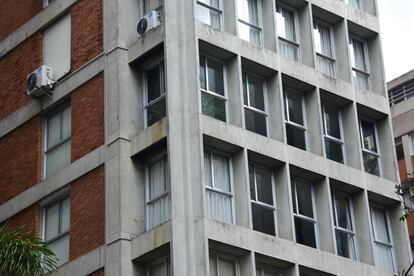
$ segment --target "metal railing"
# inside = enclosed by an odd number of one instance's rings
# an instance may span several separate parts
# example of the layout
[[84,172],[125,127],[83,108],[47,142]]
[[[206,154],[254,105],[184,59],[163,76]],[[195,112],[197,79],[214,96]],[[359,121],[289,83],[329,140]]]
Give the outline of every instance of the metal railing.
[[411,97],[414,96],[414,79],[409,81],[408,81],[390,90],[388,94],[389,94],[389,102],[390,106],[394,105],[406,100]]

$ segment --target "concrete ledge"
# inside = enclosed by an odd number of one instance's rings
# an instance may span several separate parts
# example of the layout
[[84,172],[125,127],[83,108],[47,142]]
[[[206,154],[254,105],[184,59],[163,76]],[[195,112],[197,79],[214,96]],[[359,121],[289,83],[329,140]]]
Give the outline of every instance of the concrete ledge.
[[53,99],[46,99],[41,102],[34,99],[14,112],[2,120],[0,120],[0,138],[8,133],[33,117],[43,110],[49,107],[70,93],[75,89],[82,85],[104,70],[104,59],[103,55],[99,55],[94,59],[83,66],[63,80],[56,86],[53,92]]
[[132,260],[133,260],[161,246],[170,242],[171,238],[170,236],[171,230],[171,222],[166,222],[132,239],[131,251],[131,256]]
[[77,2],[77,0],[59,0],[51,3],[48,7],[44,9],[23,25],[7,37],[0,41],[0,58],[10,51],[22,42],[27,38],[45,27],[54,20],[60,16],[68,10],[71,6]]
[[105,163],[106,155],[106,147],[103,145],[87,154],[69,165],[55,174],[38,183],[27,190],[14,197],[0,206],[0,222],[5,220],[37,202],[48,195],[58,190],[101,165]]
[[168,130],[167,129],[168,124],[166,118],[163,119],[147,128],[143,130],[136,136],[132,137],[131,142],[131,151],[130,155],[133,156],[146,148],[159,141],[167,137]]
[[164,41],[165,34],[165,29],[163,23],[162,25],[155,29],[150,31],[144,35],[144,36],[133,43],[128,47],[128,63],[131,63],[142,56],[150,50]]
[[48,275],[53,276],[65,276],[63,275],[72,276],[84,276],[94,272],[104,267],[106,259],[106,248],[104,245],[95,249],[64,265],[60,267],[58,271],[48,274]]
[[395,183],[384,178],[374,176],[365,172],[327,159],[323,157],[296,148],[283,143],[254,133],[246,130],[214,119],[202,114],[202,132],[207,135],[229,143],[243,147],[260,154],[304,169],[328,177],[332,178],[386,197],[398,203],[399,199],[394,190]]
[[334,254],[298,244],[294,242],[254,231],[247,228],[231,224],[227,224],[213,220],[207,219],[205,221],[207,238],[220,242],[228,244],[251,251],[301,265],[318,270],[342,276],[349,275],[362,276],[367,275],[388,276],[392,274],[379,269],[371,265],[338,256]]

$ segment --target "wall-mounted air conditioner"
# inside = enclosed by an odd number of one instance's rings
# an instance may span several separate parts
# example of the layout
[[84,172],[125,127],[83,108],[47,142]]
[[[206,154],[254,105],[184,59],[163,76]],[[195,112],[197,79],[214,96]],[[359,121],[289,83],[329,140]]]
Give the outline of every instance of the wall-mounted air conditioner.
[[26,82],[27,94],[29,96],[36,98],[40,97],[46,94],[50,95],[51,90],[53,89],[53,85],[54,81],[53,80],[52,69],[45,65],[41,65],[43,66],[38,67],[35,71],[28,75]]
[[138,37],[140,37],[145,33],[152,29],[153,29],[157,27],[161,24],[160,17],[161,17],[160,12],[159,12],[155,10],[151,11],[139,20],[137,26]]

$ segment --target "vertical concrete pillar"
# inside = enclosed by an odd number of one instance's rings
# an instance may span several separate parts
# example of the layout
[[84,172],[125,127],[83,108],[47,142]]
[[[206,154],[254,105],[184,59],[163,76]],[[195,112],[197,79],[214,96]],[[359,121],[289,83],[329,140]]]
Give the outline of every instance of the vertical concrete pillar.
[[413,174],[413,169],[414,169],[412,160],[411,155],[411,150],[410,148],[412,147],[410,137],[409,135],[403,135],[401,138],[402,146],[403,144],[404,158],[405,164],[407,172],[408,173]]
[[276,73],[266,78],[266,87],[268,99],[268,112],[269,116],[268,119],[268,123],[269,137],[284,143],[284,114],[283,95],[280,78],[280,74]]
[[283,166],[276,168],[275,172],[276,186],[276,197],[277,215],[277,219],[279,235],[281,238],[293,241],[295,240],[295,234],[293,214],[293,210],[292,193],[291,186],[290,171],[289,166],[285,164]]
[[372,83],[371,89],[373,93],[378,94],[386,98],[387,93],[386,88],[385,74],[383,68],[383,64],[381,48],[381,44],[379,34],[372,38],[367,41],[370,70],[371,78],[371,85]]
[[235,2],[238,0],[227,0],[225,1],[221,1],[222,6],[223,10],[224,31],[230,33],[234,35],[237,35],[237,19],[236,6]]
[[361,153],[360,138],[358,117],[357,112],[356,105],[354,102],[347,105],[342,108],[342,119],[344,134],[345,148],[346,164],[354,168],[363,170],[362,157]]
[[276,9],[275,1],[263,0],[265,1],[261,1],[262,5],[262,13],[263,39],[263,43],[264,43],[263,47],[267,49],[272,51],[276,51],[276,45],[277,41],[276,32],[276,21],[275,17]]
[[240,56],[236,56],[230,60],[226,64],[226,77],[227,83],[228,105],[228,117],[227,121],[234,125],[241,127],[244,127],[244,113],[243,93],[242,70],[241,60]]
[[336,74],[338,78],[347,82],[352,82],[351,76],[350,67],[350,58],[348,50],[349,46],[347,25],[345,20],[338,21],[333,27],[334,39],[336,59]]
[[393,133],[392,132],[391,123],[389,117],[388,117],[376,122],[378,135],[378,140],[382,170],[382,176],[392,181],[397,182],[399,178],[398,173],[398,165],[396,159]]
[[309,148],[308,151],[318,155],[323,156],[324,147],[323,146],[323,135],[321,112],[321,107],[319,89],[317,88],[312,89],[314,90],[304,93],[305,99],[305,106],[306,114],[304,114],[307,121],[308,139]]
[[335,253],[334,241],[335,241],[333,230],[332,211],[332,207],[330,201],[331,197],[328,179],[325,177],[315,182],[314,181],[315,193],[316,199],[315,199],[318,223],[318,227],[319,233],[318,232],[320,249],[327,252]]
[[250,195],[249,178],[248,163],[247,150],[243,149],[232,156],[233,163],[234,191],[235,220],[235,224],[249,228],[252,228],[251,218]]
[[311,67],[315,67],[314,51],[312,33],[312,15],[311,6],[308,2],[304,7],[299,10],[298,9],[299,25],[299,29],[301,49],[302,63]]
[[400,220],[402,213],[400,205],[396,205],[389,208],[389,213],[391,228],[392,235],[394,248],[395,258],[397,261],[397,270],[400,271],[407,270],[412,261],[412,252],[410,246],[409,247],[410,241],[406,221]]

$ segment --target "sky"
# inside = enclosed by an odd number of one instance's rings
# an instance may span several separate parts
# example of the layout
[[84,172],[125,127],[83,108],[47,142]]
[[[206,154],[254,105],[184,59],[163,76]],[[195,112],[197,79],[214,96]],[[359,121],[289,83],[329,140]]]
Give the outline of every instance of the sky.
[[377,0],[378,6],[384,58],[386,78],[387,82],[409,71],[414,69],[414,0]]

